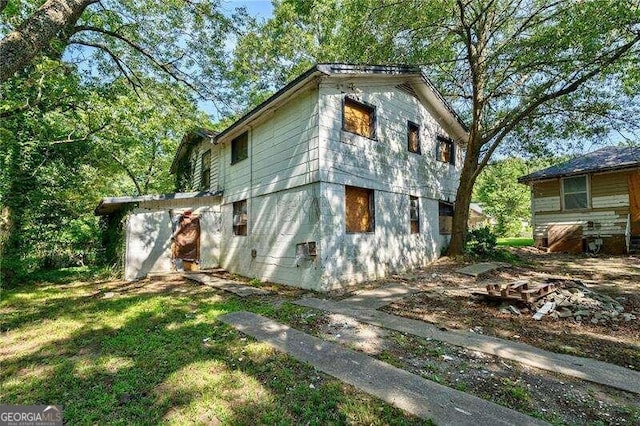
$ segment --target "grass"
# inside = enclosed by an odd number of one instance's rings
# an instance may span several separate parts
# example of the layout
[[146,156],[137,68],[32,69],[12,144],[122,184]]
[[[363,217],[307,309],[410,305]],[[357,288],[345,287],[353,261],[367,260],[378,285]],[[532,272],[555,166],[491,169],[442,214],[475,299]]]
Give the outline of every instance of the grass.
[[183,282],[169,283],[154,282],[129,283],[83,280],[103,274],[90,270],[67,270],[49,274],[44,279],[34,279],[18,288],[3,290],[0,305],[0,327],[3,343],[0,349],[0,399],[6,404],[62,404],[65,423],[73,424],[107,423],[114,424],[196,423],[251,424],[423,424],[420,420],[262,344],[217,321],[218,316],[231,311],[246,310],[262,314],[292,325],[313,320],[307,309],[286,302],[277,304],[274,297],[242,299],[213,291],[203,286]]
[[509,247],[524,247],[533,246],[534,242],[533,238],[523,237],[511,237],[507,238],[498,238],[497,243],[498,246]]

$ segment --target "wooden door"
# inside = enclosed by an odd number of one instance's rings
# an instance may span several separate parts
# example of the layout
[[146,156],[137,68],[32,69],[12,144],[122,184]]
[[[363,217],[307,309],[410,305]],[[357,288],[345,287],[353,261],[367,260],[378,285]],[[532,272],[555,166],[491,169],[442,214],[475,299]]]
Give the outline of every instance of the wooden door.
[[631,235],[640,235],[640,170],[634,172],[629,175],[628,179],[630,211],[631,221]]

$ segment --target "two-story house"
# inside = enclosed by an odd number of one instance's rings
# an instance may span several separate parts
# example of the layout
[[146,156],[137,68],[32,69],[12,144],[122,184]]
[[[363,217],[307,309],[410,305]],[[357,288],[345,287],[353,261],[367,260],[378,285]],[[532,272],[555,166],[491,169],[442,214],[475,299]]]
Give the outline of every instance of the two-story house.
[[201,268],[220,267],[240,275],[322,291],[421,266],[437,258],[448,243],[455,197],[468,130],[419,68],[400,66],[359,66],[340,64],[319,64],[307,71],[218,134],[200,129],[184,137],[171,169],[180,185],[182,192],[159,196],[103,198],[95,214],[107,214],[130,205],[127,223],[126,278],[135,279],[153,271],[171,270],[172,234],[176,239],[176,224],[183,213],[199,222],[198,259]]

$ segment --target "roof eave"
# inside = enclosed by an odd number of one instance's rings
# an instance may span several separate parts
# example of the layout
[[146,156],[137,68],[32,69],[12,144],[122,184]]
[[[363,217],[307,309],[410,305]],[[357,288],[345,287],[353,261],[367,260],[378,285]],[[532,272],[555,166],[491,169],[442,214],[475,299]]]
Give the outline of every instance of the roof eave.
[[560,178],[577,176],[589,174],[603,173],[610,172],[619,171],[632,170],[640,168],[640,163],[635,164],[628,164],[617,166],[613,166],[604,168],[584,170],[579,170],[571,172],[540,176],[532,177],[528,175],[518,178],[518,183],[525,184],[546,180],[556,179]]

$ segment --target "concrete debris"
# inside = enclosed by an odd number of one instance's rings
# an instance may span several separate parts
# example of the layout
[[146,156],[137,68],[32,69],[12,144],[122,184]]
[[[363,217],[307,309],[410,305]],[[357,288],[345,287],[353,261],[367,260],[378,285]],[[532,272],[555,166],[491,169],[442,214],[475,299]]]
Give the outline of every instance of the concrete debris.
[[487,262],[483,263],[472,264],[467,266],[456,270],[455,272],[466,275],[477,277],[482,274],[501,268],[510,267],[511,265],[505,263],[495,262]]
[[588,321],[593,324],[601,324],[610,322],[629,321],[636,319],[636,315],[629,313],[623,313],[624,309],[620,301],[592,290],[583,285],[573,282],[569,284],[565,283],[564,287],[540,299],[533,304],[533,309],[539,309],[547,303],[551,302],[555,303],[558,309],[556,317],[562,319],[572,319],[576,321]]
[[550,312],[554,310],[556,305],[555,302],[547,302],[533,315],[533,319],[537,320],[541,320],[542,317]]

